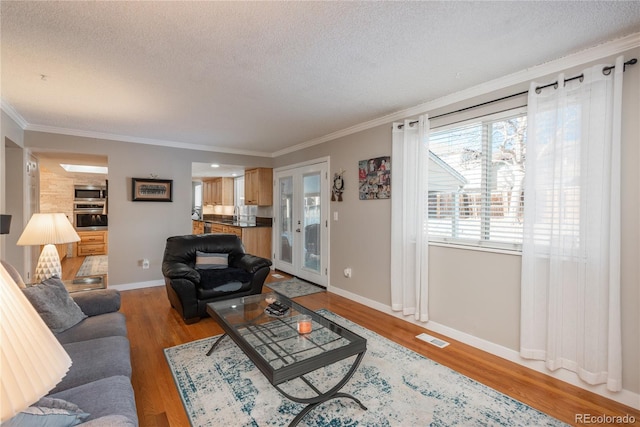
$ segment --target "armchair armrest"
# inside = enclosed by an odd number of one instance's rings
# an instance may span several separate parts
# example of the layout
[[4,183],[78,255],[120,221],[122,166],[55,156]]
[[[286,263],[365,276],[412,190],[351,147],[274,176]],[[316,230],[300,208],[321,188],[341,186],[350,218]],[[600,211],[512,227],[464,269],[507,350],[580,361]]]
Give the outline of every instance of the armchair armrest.
[[200,282],[200,277],[199,273],[188,265],[184,263],[172,262],[173,263],[165,262],[162,267],[162,271],[164,276],[171,279],[178,279],[183,278],[191,281],[196,284]]
[[233,267],[241,268],[250,273],[254,274],[262,268],[271,266],[272,262],[268,259],[248,254],[243,254],[233,259]]
[[87,316],[94,316],[112,312],[116,312],[120,309],[121,299],[119,291],[112,289],[103,289],[101,290],[97,290],[75,293],[71,295],[73,299]]

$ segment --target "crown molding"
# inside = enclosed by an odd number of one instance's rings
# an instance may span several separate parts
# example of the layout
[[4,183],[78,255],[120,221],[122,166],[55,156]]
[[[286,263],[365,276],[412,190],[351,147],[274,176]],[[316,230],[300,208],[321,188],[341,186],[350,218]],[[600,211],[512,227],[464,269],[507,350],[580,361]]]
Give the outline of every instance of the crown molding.
[[270,153],[248,150],[243,150],[221,147],[199,144],[193,144],[174,141],[145,138],[90,131],[49,126],[43,125],[31,124],[24,119],[6,100],[0,99],[0,108],[4,111],[19,125],[22,130],[58,134],[90,138],[142,144],[194,150],[206,151],[219,153],[243,155],[261,157],[273,157]]
[[397,120],[401,120],[495,91],[534,80],[543,76],[560,72],[566,69],[624,52],[634,48],[640,47],[640,33],[636,33],[612,40],[563,57],[505,76],[408,108],[319,137],[306,141],[276,152],[270,153],[172,141],[129,136],[40,125],[28,123],[7,101],[1,100],[1,108],[24,130],[62,134],[85,137],[176,148],[252,156],[273,158],[308,148],[375,127],[389,124]]
[[48,126],[28,124],[23,130],[67,135],[90,138],[150,145],[184,149],[206,151],[220,153],[233,154],[263,157],[271,157],[270,153],[221,147],[199,144],[195,144],[166,140],[153,139],[106,133]]
[[13,106],[3,99],[0,99],[0,108],[13,120],[17,123],[20,128],[24,130],[28,126],[28,122],[13,108]]
[[319,137],[273,153],[272,157],[277,157],[365,130],[429,112],[459,102],[522,83],[531,81],[543,76],[560,72],[566,69],[627,51],[634,48],[640,47],[640,33],[635,33],[627,36],[606,42],[546,63],[540,64],[518,72],[489,81],[458,92],[377,118],[360,124]]

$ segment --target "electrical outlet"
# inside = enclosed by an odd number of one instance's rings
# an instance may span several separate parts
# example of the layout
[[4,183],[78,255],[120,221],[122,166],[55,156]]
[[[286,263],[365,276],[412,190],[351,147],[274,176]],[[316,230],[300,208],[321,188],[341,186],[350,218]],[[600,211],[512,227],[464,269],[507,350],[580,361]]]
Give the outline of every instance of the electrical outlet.
[[143,259],[142,262],[142,268],[145,269],[149,269],[150,263],[148,259]]

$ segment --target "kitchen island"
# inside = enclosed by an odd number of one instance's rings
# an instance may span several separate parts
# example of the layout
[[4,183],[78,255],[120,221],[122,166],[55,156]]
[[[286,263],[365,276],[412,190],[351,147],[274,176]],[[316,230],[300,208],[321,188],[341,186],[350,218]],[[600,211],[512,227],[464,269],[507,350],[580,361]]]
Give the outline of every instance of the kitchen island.
[[[235,234],[241,239],[247,253],[269,259],[272,258],[271,254],[272,250],[271,245],[272,222],[271,218],[257,218],[255,222],[243,221],[234,220],[232,217],[219,215],[205,215],[203,221],[194,220],[194,234],[213,233]],[[202,227],[202,233],[195,233],[201,229]]]

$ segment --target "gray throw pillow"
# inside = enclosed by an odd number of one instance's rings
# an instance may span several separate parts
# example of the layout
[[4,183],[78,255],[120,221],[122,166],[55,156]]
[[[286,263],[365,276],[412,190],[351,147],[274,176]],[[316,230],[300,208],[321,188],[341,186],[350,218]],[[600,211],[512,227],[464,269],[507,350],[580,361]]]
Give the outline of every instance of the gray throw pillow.
[[17,414],[12,418],[3,423],[1,427],[49,426],[52,427],[63,427],[74,426],[79,424],[90,415],[79,409],[77,405],[60,399],[45,397]]
[[87,317],[85,314],[70,296],[62,281],[56,275],[38,284],[29,286],[23,290],[25,295],[53,333],[59,333],[64,331],[75,325]]

